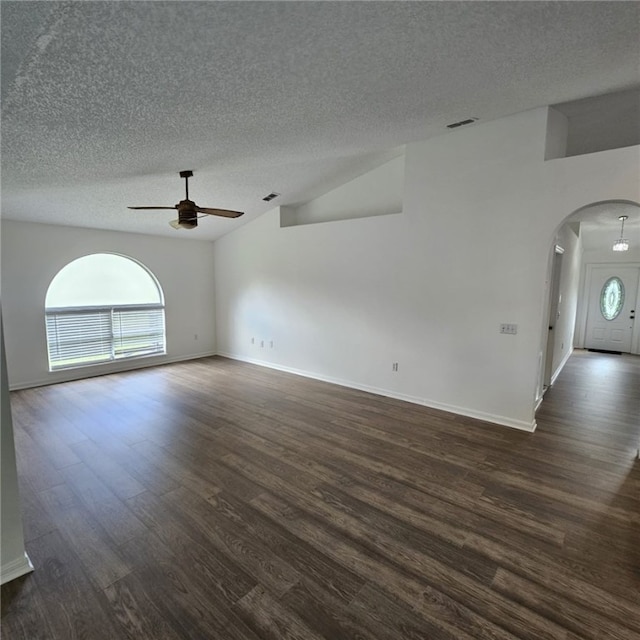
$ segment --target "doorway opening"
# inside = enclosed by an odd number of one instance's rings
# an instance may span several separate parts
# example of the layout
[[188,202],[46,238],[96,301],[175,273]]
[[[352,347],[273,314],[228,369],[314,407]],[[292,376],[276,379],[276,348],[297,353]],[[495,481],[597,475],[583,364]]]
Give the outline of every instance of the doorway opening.
[[[592,203],[570,214],[557,229],[552,240],[547,273],[546,304],[540,356],[537,402],[538,407],[546,390],[553,385],[575,348],[640,355],[640,323],[635,322],[640,296],[640,205],[634,202],[613,200]],[[629,240],[629,249],[623,252],[612,250],[620,232],[619,216],[628,215],[624,230]]]

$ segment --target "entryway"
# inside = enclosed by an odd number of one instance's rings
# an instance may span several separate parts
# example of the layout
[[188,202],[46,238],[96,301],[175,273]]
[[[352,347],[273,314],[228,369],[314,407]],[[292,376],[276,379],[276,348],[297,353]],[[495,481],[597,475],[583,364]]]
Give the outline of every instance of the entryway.
[[622,353],[638,353],[638,342],[635,321],[639,293],[638,288],[640,280],[640,267],[617,264],[608,265],[587,265],[586,282],[585,290],[588,291],[587,314],[585,337],[585,348]]

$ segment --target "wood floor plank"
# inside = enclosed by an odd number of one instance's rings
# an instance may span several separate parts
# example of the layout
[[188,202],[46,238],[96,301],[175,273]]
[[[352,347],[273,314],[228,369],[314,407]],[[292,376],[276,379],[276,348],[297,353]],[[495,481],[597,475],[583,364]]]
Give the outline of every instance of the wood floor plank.
[[[566,561],[574,567],[576,573],[588,583],[597,584],[612,594],[631,601],[640,608],[640,589],[638,589],[638,567],[640,567],[640,549],[638,545],[640,531],[631,529],[625,534],[621,535],[618,527],[611,528],[606,518],[581,528],[576,527],[575,531],[569,530],[564,548]],[[612,546],[611,540],[616,540],[616,544]]]
[[15,429],[14,436],[16,451],[16,460],[19,469],[30,469],[29,473],[21,476],[20,481],[30,485],[31,490],[35,493],[51,488],[64,483],[64,480],[60,473],[46,457],[46,451],[41,449],[25,429]]
[[526,433],[425,407],[219,357],[206,358],[11,393],[26,544],[36,572],[2,586],[1,636],[19,640],[204,638],[231,640],[299,639],[352,640],[629,640],[640,636],[640,464],[634,458],[640,439],[640,358],[575,351],[538,410],[536,433]]
[[[249,500],[262,492],[261,488],[250,480],[237,473],[222,462],[221,456],[229,451],[215,436],[205,439],[198,435],[188,434],[181,434],[177,436],[180,444],[176,447],[166,448],[152,440],[152,445],[159,446],[165,451],[160,450],[158,459],[163,459],[168,455],[175,459],[179,467],[174,467],[176,480],[175,485],[169,491],[186,484],[181,469],[188,468],[198,469],[198,478],[189,479],[193,491],[205,499],[219,492],[222,487],[245,500]],[[171,471],[171,461],[168,467],[164,464],[163,469]],[[147,460],[149,464],[155,459],[152,454]],[[219,433],[219,428],[215,433]]]
[[104,593],[109,603],[112,613],[112,619],[116,622],[118,629],[117,637],[130,640],[136,640],[140,638],[156,638],[160,640],[178,640],[185,637],[179,628],[174,627],[175,622],[172,615],[153,596],[153,590],[146,587],[139,576],[135,573],[131,573],[106,587]]
[[[615,494],[603,493],[596,495],[586,489],[584,494],[579,494],[577,486],[572,490],[557,488],[551,483],[545,485],[528,478],[518,476],[505,472],[494,470],[488,476],[492,482],[498,482],[514,489],[518,489],[535,496],[551,498],[557,505],[577,506],[591,517],[601,517],[605,516],[618,522],[623,526],[631,522],[635,526],[640,525],[640,514],[637,510],[637,501],[625,501],[619,506],[610,504]],[[617,502],[623,502],[619,497]]]
[[[594,518],[579,510],[567,506],[563,527],[565,532],[561,555],[551,549],[540,547],[533,549],[528,545],[523,555],[533,559],[537,565],[551,567],[556,571],[567,572],[588,583],[598,585],[611,593],[640,606],[640,592],[637,588],[637,568],[640,564],[640,553],[637,549],[638,529],[632,525],[626,526],[606,518]],[[551,512],[556,514],[560,523],[563,510],[558,508],[553,501],[546,500],[540,501],[537,496],[521,492],[505,491],[493,488],[492,495],[498,494],[503,501],[506,496],[510,503],[517,505],[527,504],[529,512],[535,514],[538,508],[547,518]],[[516,549],[519,555],[523,547],[510,542],[509,547]],[[612,538],[618,541],[615,547],[611,547]],[[473,544],[474,540],[472,536],[468,543]],[[503,553],[502,560],[509,556]]]
[[41,451],[42,457],[47,459],[54,469],[61,469],[80,462],[78,457],[67,443],[57,435],[55,429],[51,429],[30,423],[25,429],[25,433],[29,434],[34,442],[37,442],[37,446]]
[[162,500],[151,494],[142,494],[127,500],[129,506],[139,519],[144,522],[153,535],[149,536],[151,543],[158,539],[175,554],[179,563],[198,575],[232,604],[254,587],[257,581],[243,570],[239,565],[225,555],[200,532],[194,529]]
[[[74,423],[78,429],[83,431],[89,438],[93,438],[95,433],[100,431],[127,444],[132,444],[139,441],[143,438],[137,434],[135,427],[138,422],[131,421],[130,415],[124,404],[120,402],[118,396],[108,396],[97,387],[94,379],[78,380],[75,385],[60,385],[58,390],[65,401],[64,406],[72,407],[73,414],[64,413],[69,417],[75,416]],[[100,383],[105,384],[101,377]]]
[[[311,473],[320,480],[340,487],[355,497],[365,496],[374,502],[381,502],[388,496],[388,505],[393,505],[390,511],[397,513],[399,503],[406,501],[407,505],[413,503],[422,512],[459,525],[464,524],[470,527],[482,526],[484,531],[494,531],[495,535],[515,537],[513,530],[561,547],[565,536],[565,531],[539,517],[531,515],[521,509],[517,511],[489,502],[482,503],[478,500],[486,491],[484,487],[467,491],[467,486],[457,481],[453,490],[427,483],[415,489],[402,482],[371,470],[349,459],[349,464],[345,466],[340,452],[320,447],[310,438],[292,437],[279,429],[274,433],[270,431],[257,439],[252,425],[243,425],[242,439],[247,439],[247,429],[251,432],[250,441],[257,442],[273,438],[288,445],[280,455],[289,463]],[[464,528],[445,533],[441,523],[434,524],[448,540],[458,541],[466,535]],[[221,429],[217,435],[222,435],[226,429]],[[527,547],[531,544],[531,540],[526,540]]]
[[[78,499],[66,485],[59,485],[51,489],[40,493],[40,497],[51,519],[56,523],[57,529],[75,552],[83,566],[85,572],[97,588],[103,588],[129,573],[130,569],[110,542],[106,533],[92,515],[84,509]],[[38,544],[38,538],[33,544]]]
[[410,575],[355,540],[344,536],[270,494],[263,494],[251,502],[266,515],[284,524],[291,532],[300,537],[316,548],[321,549],[336,561],[363,577],[369,582],[390,593],[414,610],[443,633],[459,634],[461,638],[493,639],[511,638],[510,634],[475,613],[426,582]]
[[396,484],[404,487],[409,486],[416,489],[421,495],[421,500],[432,497],[461,508],[468,514],[475,513],[495,520],[500,523],[506,523],[523,533],[533,535],[561,546],[565,533],[552,524],[527,515],[522,509],[516,516],[513,509],[505,509],[487,502],[483,504],[476,499],[484,492],[484,486],[475,484],[470,491],[463,481],[455,480],[451,487],[439,482],[431,482],[416,474],[397,467],[385,466],[362,457],[358,457],[340,447],[327,446],[309,434],[292,433],[288,427],[280,426],[278,430],[278,437],[288,442],[311,442],[307,445],[307,453],[313,460],[326,462],[329,467],[337,467],[346,478],[340,484],[349,484],[349,477],[374,485]]
[[44,505],[36,492],[35,494],[30,485],[25,482],[20,488],[20,496],[23,526],[24,539],[26,543],[36,539],[45,534],[55,530],[57,526],[46,510]]
[[394,635],[385,627],[372,625],[374,629],[370,628],[365,617],[354,611],[317,586],[310,580],[305,579],[292,587],[280,600],[281,604],[289,610],[293,611],[307,626],[325,638],[338,638],[346,640],[384,640]]
[[153,463],[158,465],[163,468],[166,474],[168,475],[180,485],[187,486],[203,498],[207,498],[220,492],[221,488],[204,477],[205,473],[197,469],[193,469],[181,463],[179,459],[167,449],[150,441],[145,441],[134,444],[132,448],[140,455]]
[[[478,570],[468,559],[460,558],[460,564],[454,567],[446,563],[446,558],[441,556],[431,556],[420,548],[407,543],[398,536],[390,535],[388,532],[371,527],[371,521],[361,521],[359,517],[349,515],[337,509],[324,507],[324,503],[315,502],[295,505],[308,508],[310,513],[318,513],[344,534],[348,531],[349,535],[367,548],[374,550],[388,560],[402,567],[406,572],[420,574],[431,586],[459,603],[465,603],[468,607],[497,624],[504,624],[504,620],[512,621],[508,626],[524,627],[523,636],[535,640],[539,638],[564,638],[565,632],[555,624],[507,599],[499,598],[478,575]],[[495,573],[495,565],[487,562],[485,577]]]
[[2,586],[1,609],[1,627],[2,635],[6,638],[22,638],[32,640],[47,640],[56,636],[51,626],[44,602],[37,583],[29,574],[18,578]]
[[39,596],[43,600],[47,624],[50,628],[51,638],[67,638],[71,640],[111,640],[119,634],[99,589],[94,588],[95,583],[86,570],[85,566],[77,552],[77,545],[66,539],[55,530],[30,543],[27,550],[36,570],[27,578],[35,583]]
[[251,628],[253,628],[260,638],[271,640],[322,640],[327,637],[312,631],[292,610],[282,606],[263,586],[256,586],[252,591],[236,603],[235,608]]
[[279,557],[259,538],[249,535],[227,519],[219,517],[215,511],[203,505],[196,495],[193,501],[187,492],[165,494],[163,499],[181,512],[191,527],[206,536],[215,548],[240,566],[249,574],[278,598],[301,579],[300,573],[287,562]]
[[98,448],[91,443],[84,441],[72,446],[74,450],[85,464],[88,467],[122,500],[129,498],[145,491],[145,487],[134,477],[125,471],[123,467],[112,460],[107,456],[102,455]]
[[527,606],[533,606],[543,612],[545,616],[552,620],[561,620],[563,624],[573,632],[588,640],[637,640],[638,636],[637,627],[633,620],[628,622],[634,630],[615,621],[615,614],[606,618],[600,614],[576,604],[567,598],[561,597],[557,592],[543,587],[501,568],[497,572],[492,584],[499,591]]
[[286,559],[300,574],[310,578],[327,592],[339,600],[350,602],[363,586],[364,580],[297,537],[290,534],[287,529],[265,517],[256,509],[224,493],[207,500],[215,514],[230,520],[264,542],[278,556]]
[[[454,625],[442,625],[442,621],[455,621],[455,611],[449,607],[455,604],[443,598],[442,602],[433,601],[432,605],[441,606],[442,616],[439,624],[419,614],[420,608],[416,611],[398,599],[385,592],[381,586],[368,582],[350,604],[351,609],[359,612],[368,619],[370,625],[375,625],[374,629],[391,629],[391,638],[405,638],[413,640],[421,640],[425,638],[436,640],[474,640],[478,638],[493,638],[497,640],[511,640],[516,637],[490,624],[485,624],[481,618],[468,614],[464,607],[460,607],[457,621]],[[434,595],[425,593],[425,598]]]
[[132,538],[143,534],[147,529],[127,507],[85,464],[80,463],[64,468],[61,472],[69,487],[82,502],[85,509],[93,515],[116,545],[120,545]]
[[418,554],[422,554],[430,558],[437,558],[441,562],[471,577],[479,583],[489,584],[495,574],[496,566],[494,562],[487,562],[486,557],[473,553],[468,553],[468,547],[454,545],[400,520],[377,508],[362,501],[353,498],[347,493],[337,488],[321,484],[311,494],[314,500],[312,513],[323,516],[330,522],[334,522],[343,515],[350,519],[350,532],[357,531],[356,524],[351,519],[357,520],[358,526],[369,530],[371,536],[378,532],[391,539],[397,540],[400,545],[409,547]]
[[203,573],[192,570],[192,564],[184,561],[180,554],[174,554],[157,536],[153,537],[151,545],[148,535],[130,540],[120,547],[120,551],[130,564],[135,566],[137,575],[154,601],[163,603],[165,607],[170,607],[175,626],[180,628],[184,637],[193,638],[221,638],[225,640],[249,639],[254,635],[231,610],[229,600],[213,587],[209,579],[203,579]]
[[[130,446],[114,439],[108,435],[100,433],[91,439],[71,446],[85,464],[91,467],[94,460],[100,457],[107,457],[111,460],[109,465],[101,468],[104,477],[109,481],[121,487],[121,491],[126,495],[139,493],[138,489],[142,486],[146,490],[158,495],[174,489],[180,486],[178,481],[172,478],[160,464],[143,457]],[[122,484],[122,478],[128,476],[140,485],[138,486],[129,479],[127,491],[127,484]]]
[[530,555],[510,548],[485,538],[480,539],[472,533],[465,544],[484,552],[487,557],[492,557],[499,564],[559,594],[564,594],[570,599],[584,604],[592,610],[604,616],[613,618],[636,629],[640,628],[640,607],[635,603],[621,597],[611,595],[598,585],[589,582],[559,566],[551,561],[547,561],[539,555]]
[[84,440],[88,437],[78,428],[76,423],[66,415],[67,411],[74,410],[66,403],[59,404],[56,400],[55,395],[49,388],[36,388],[24,390],[24,403],[20,403],[16,408],[19,412],[23,412],[20,416],[20,422],[24,420],[26,425],[38,427],[38,434],[46,437],[45,432],[53,433],[62,442],[68,445]]

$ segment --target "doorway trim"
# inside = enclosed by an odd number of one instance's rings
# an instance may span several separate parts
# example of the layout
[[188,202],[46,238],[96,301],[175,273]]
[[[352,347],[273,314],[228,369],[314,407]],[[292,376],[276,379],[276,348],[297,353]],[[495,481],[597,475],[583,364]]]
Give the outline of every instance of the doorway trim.
[[[577,330],[578,338],[576,342],[579,348],[585,348],[588,310],[588,300],[591,287],[593,269],[601,267],[622,267],[640,268],[640,262],[620,263],[615,263],[601,262],[599,263],[589,263],[585,264],[585,275],[583,284],[579,299],[580,302],[578,311]],[[640,355],[640,322],[635,322],[632,330],[631,345],[631,355]],[[640,282],[636,293],[636,305],[640,305]]]
[[[572,211],[559,222],[548,239],[548,255],[544,281],[544,293],[542,297],[541,314],[537,317],[540,322],[539,346],[537,354],[537,369],[533,394],[533,410],[534,416],[543,401],[545,391],[550,387],[546,386],[545,370],[546,358],[549,335],[550,306],[552,279],[552,271],[555,260],[555,248],[560,240],[559,233],[565,225],[575,223],[578,227],[584,219],[588,219],[585,213],[594,208],[603,205],[628,205],[640,208],[640,202],[635,200],[615,198],[607,198],[586,203]],[[577,287],[577,305],[575,311],[573,338],[569,347],[569,353],[575,348],[584,348],[586,328],[587,307],[585,303],[585,292],[591,284],[591,271],[587,279],[587,270],[589,263],[585,263],[581,256],[579,280]],[[632,341],[634,348],[634,353],[640,354],[640,323],[635,323]],[[561,363],[557,371],[558,375],[569,357],[570,353]],[[626,263],[630,266],[638,266],[640,263],[636,262]],[[640,307],[640,292],[638,292],[638,304]],[[581,236],[580,232],[576,230],[576,235]]]
[[[548,327],[546,348],[544,352],[544,369],[542,395],[554,383],[555,379],[561,370],[564,362],[560,365],[555,375],[553,371],[553,355],[555,347],[555,325],[558,317],[560,289],[560,284],[562,273],[562,264],[563,256],[565,249],[556,243],[552,259],[548,306]],[[565,360],[570,356],[572,350],[568,350]]]

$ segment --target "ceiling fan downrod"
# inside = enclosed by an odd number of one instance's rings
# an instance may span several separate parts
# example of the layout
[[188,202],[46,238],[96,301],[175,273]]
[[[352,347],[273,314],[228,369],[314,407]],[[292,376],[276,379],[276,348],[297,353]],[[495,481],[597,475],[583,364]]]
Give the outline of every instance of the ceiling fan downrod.
[[185,184],[186,200],[189,200],[188,183],[188,179],[193,176],[193,171],[189,170],[184,170],[186,171],[180,171],[179,173],[180,177],[184,178],[185,180]]

